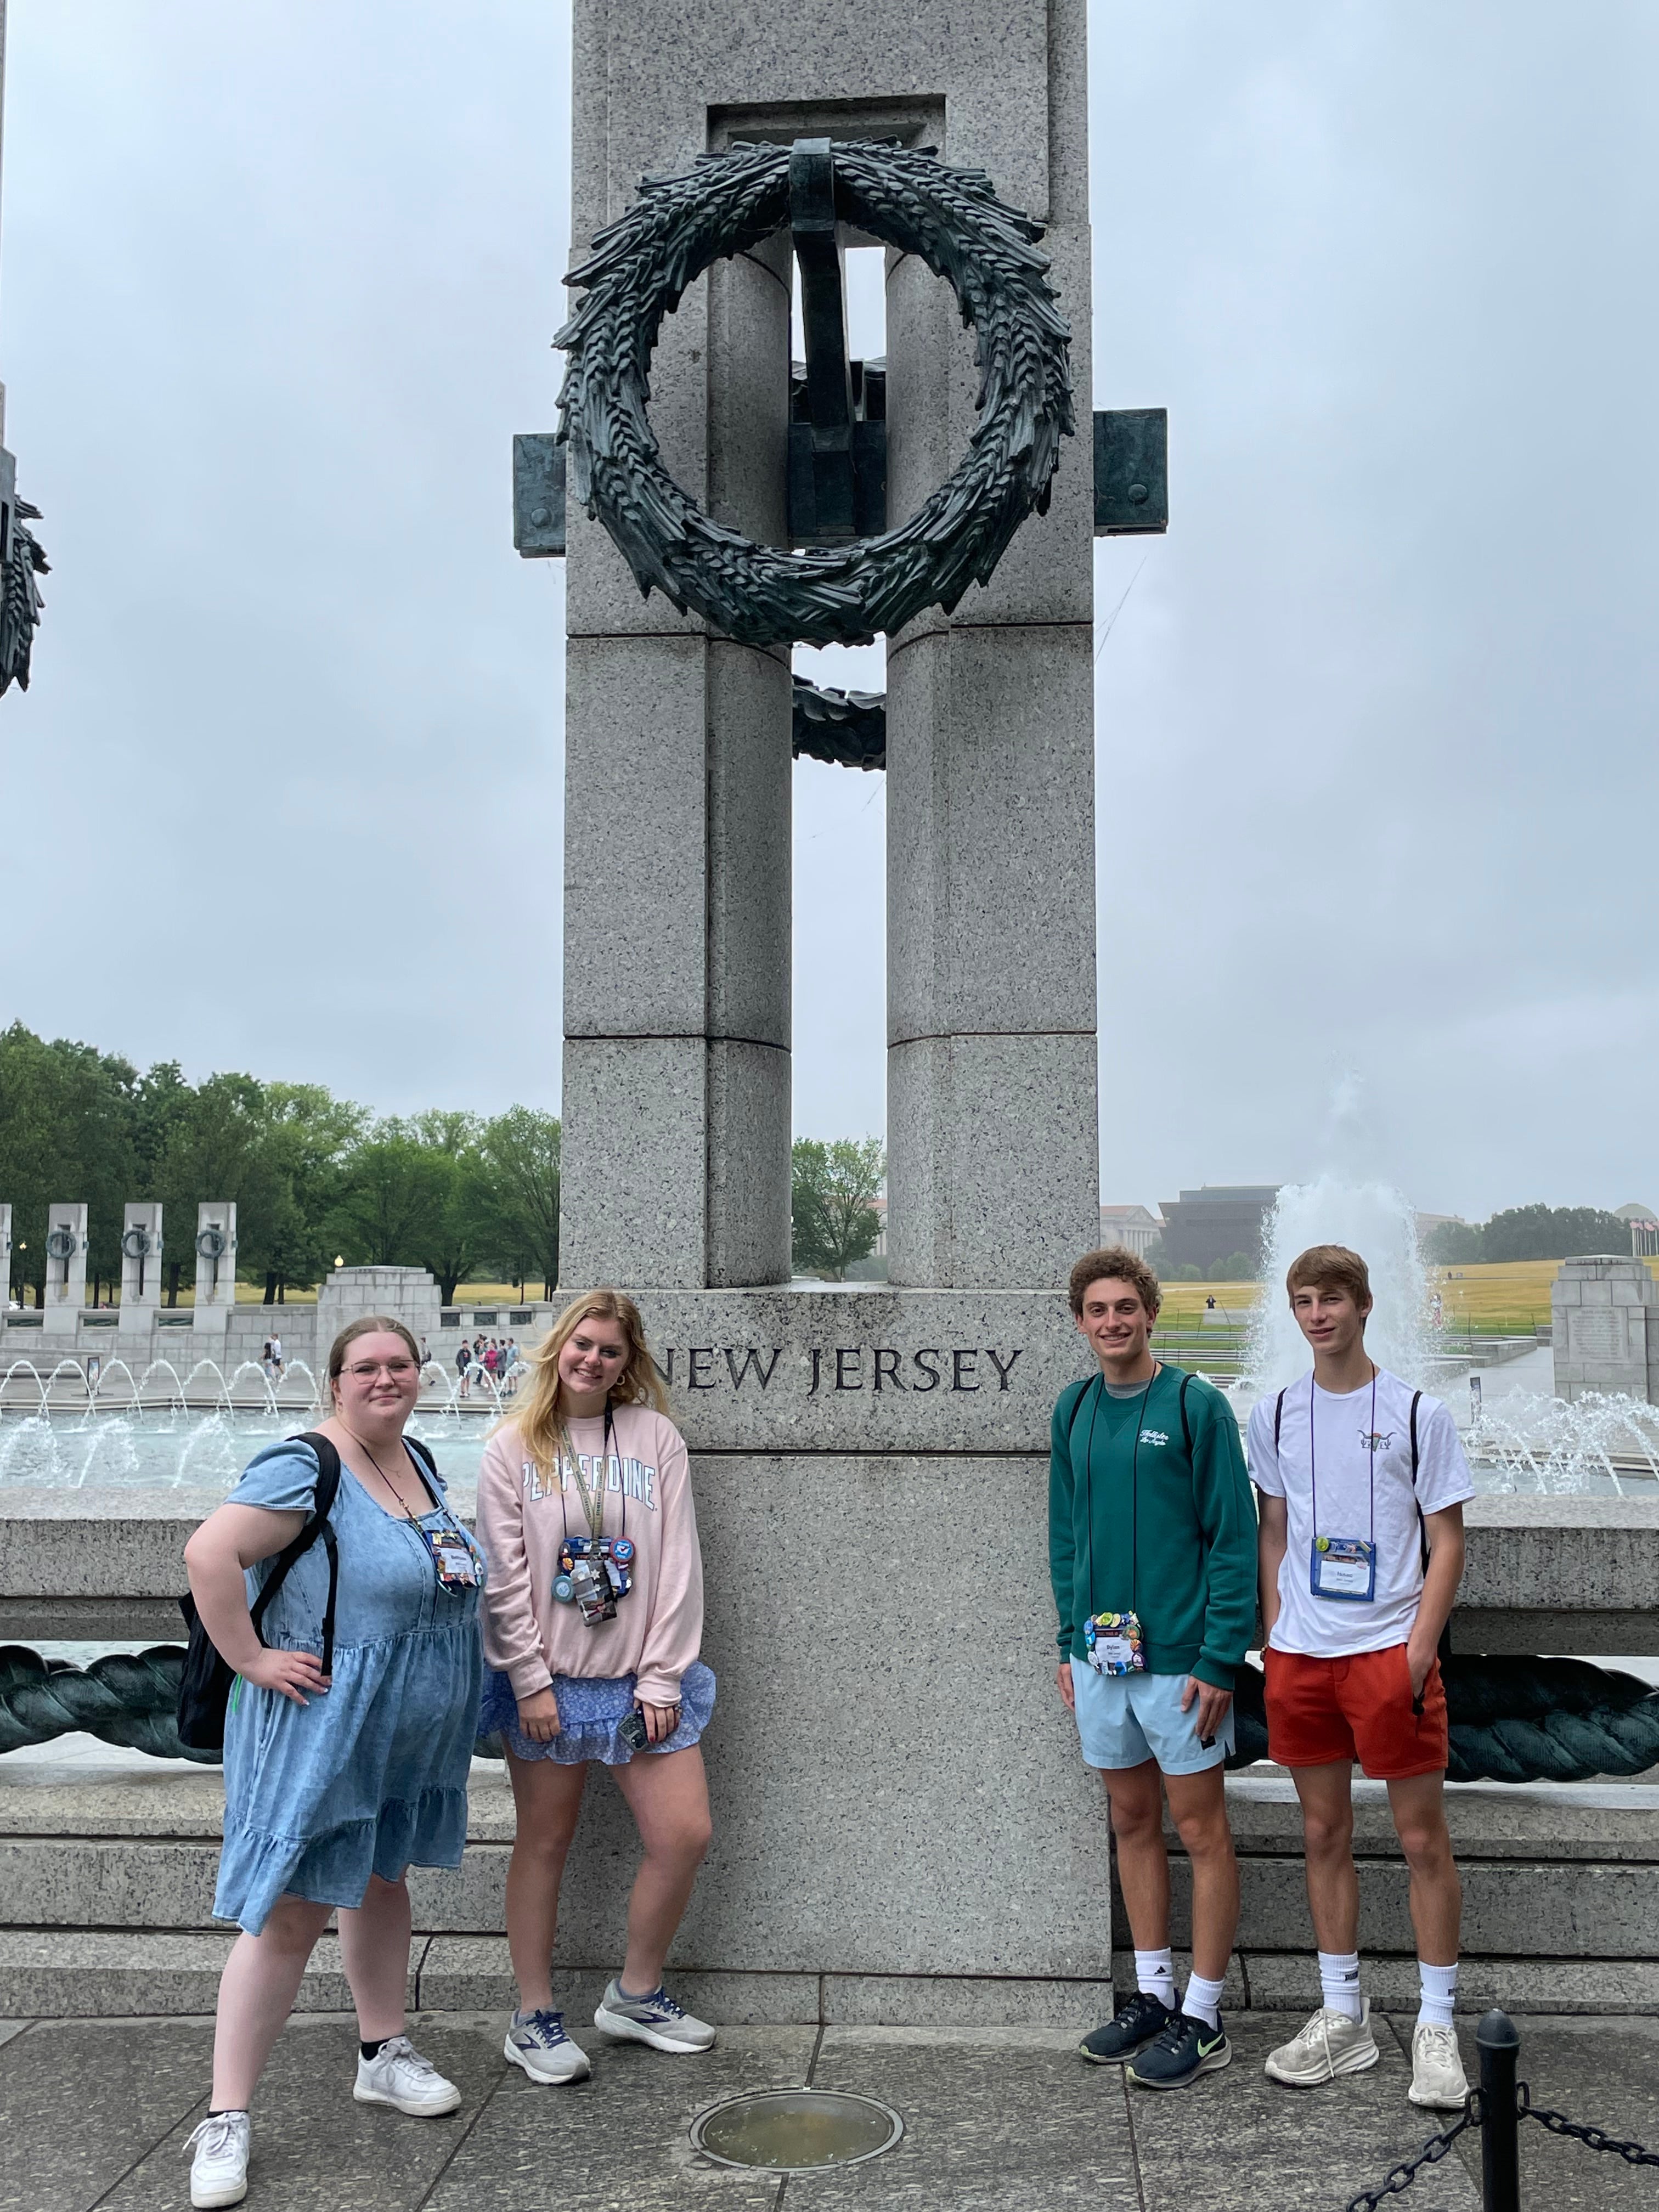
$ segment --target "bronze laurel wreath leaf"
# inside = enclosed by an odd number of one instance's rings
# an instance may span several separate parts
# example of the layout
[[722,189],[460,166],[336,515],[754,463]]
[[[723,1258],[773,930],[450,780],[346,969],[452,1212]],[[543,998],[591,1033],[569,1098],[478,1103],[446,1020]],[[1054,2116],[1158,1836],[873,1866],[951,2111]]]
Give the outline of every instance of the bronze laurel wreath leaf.
[[708,518],[665,471],[648,421],[649,364],[662,317],[712,261],[747,251],[788,222],[788,146],[744,146],[703,158],[688,175],[642,180],[635,204],[595,239],[592,257],[567,278],[584,296],[556,342],[568,356],[560,406],[575,497],[609,529],[645,593],[659,587],[682,613],[693,610],[728,636],[750,644],[860,642],[897,630],[930,604],[951,611],[970,584],[987,582],[1017,528],[1031,511],[1046,512],[1061,436],[1074,432],[1067,326],[1036,245],[1042,227],[999,201],[984,173],[949,167],[928,149],[839,142],[833,147],[837,214],[877,237],[917,254],[951,286],[976,339],[980,419],[962,465],[901,527],[849,546],[801,551],[759,545]]

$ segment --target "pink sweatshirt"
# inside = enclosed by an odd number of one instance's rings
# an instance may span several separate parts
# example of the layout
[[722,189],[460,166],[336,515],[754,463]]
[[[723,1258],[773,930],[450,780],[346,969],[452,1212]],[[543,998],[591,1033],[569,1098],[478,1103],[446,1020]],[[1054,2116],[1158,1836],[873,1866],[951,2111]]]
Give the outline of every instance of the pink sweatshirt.
[[[552,1677],[611,1678],[634,1673],[640,1701],[665,1706],[678,1701],[681,1674],[699,1655],[702,1620],[702,1576],[685,1443],[673,1423],[646,1405],[613,1408],[612,1446],[605,1470],[604,1535],[631,1537],[637,1547],[631,1591],[618,1601],[616,1619],[594,1627],[585,1626],[575,1605],[556,1601],[551,1592],[564,1536],[588,1534],[589,1523],[573,1469],[562,1462],[557,1479],[542,1474],[523,1449],[516,1426],[503,1427],[485,1444],[477,1483],[476,1533],[489,1565],[482,1609],[483,1652],[489,1666],[506,1673],[520,1701],[550,1686]],[[604,1442],[603,1417],[569,1421],[569,1439],[591,1489]]]

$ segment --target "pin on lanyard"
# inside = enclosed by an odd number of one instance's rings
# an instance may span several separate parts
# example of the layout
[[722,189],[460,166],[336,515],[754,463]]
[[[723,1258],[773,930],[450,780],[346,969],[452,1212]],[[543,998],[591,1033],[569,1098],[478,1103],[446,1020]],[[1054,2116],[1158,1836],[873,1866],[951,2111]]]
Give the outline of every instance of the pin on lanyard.
[[[1368,1435],[1370,1492],[1370,1522],[1368,1542],[1375,1552],[1375,1498],[1376,1405],[1377,1368],[1373,1360]],[[1316,1486],[1316,1457],[1315,1446],[1316,1386],[1310,1373],[1310,1468],[1313,1533],[1316,1547],[1320,1534]]]

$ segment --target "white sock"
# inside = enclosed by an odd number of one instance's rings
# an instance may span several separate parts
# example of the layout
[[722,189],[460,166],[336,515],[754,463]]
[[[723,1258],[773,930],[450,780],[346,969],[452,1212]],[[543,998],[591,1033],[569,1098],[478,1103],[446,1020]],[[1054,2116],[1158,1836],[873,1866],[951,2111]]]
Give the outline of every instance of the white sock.
[[1218,2014],[1224,1981],[1200,1977],[1195,1972],[1190,1975],[1182,2002],[1182,2010],[1188,2016],[1216,2029],[1219,2025]]
[[1170,2010],[1175,2009],[1176,1994],[1171,1948],[1166,1947],[1160,1950],[1148,1951],[1135,1950],[1134,1955],[1137,1984],[1140,1991],[1158,1998]]
[[1458,1965],[1436,1966],[1419,1961],[1420,2002],[1417,2025],[1452,2026],[1454,2016],[1454,2001],[1458,1976]]
[[1321,1952],[1317,1954],[1323,2006],[1358,2021],[1364,2017],[1359,1984],[1359,1964],[1358,1954],[1334,1954]]

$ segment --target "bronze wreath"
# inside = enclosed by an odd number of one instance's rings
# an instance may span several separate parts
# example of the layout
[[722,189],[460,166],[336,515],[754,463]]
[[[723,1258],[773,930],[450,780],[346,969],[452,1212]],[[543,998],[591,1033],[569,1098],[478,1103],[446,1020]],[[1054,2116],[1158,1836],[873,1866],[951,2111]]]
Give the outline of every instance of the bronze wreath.
[[897,629],[930,604],[952,610],[970,583],[985,583],[1025,515],[1046,511],[1061,435],[1073,433],[1068,328],[1036,244],[1042,228],[999,201],[985,173],[945,165],[930,149],[838,142],[833,149],[837,215],[890,244],[916,253],[954,289],[965,322],[976,331],[980,419],[961,465],[902,526],[853,545],[800,552],[760,545],[709,519],[665,471],[647,418],[648,367],[662,316],[712,261],[750,249],[788,222],[789,147],[751,145],[703,158],[688,175],[642,180],[635,205],[595,237],[593,255],[565,279],[586,295],[556,342],[568,356],[559,405],[576,497],[611,533],[646,595],[657,586],[682,613],[693,610],[725,634],[749,644],[860,642]]

